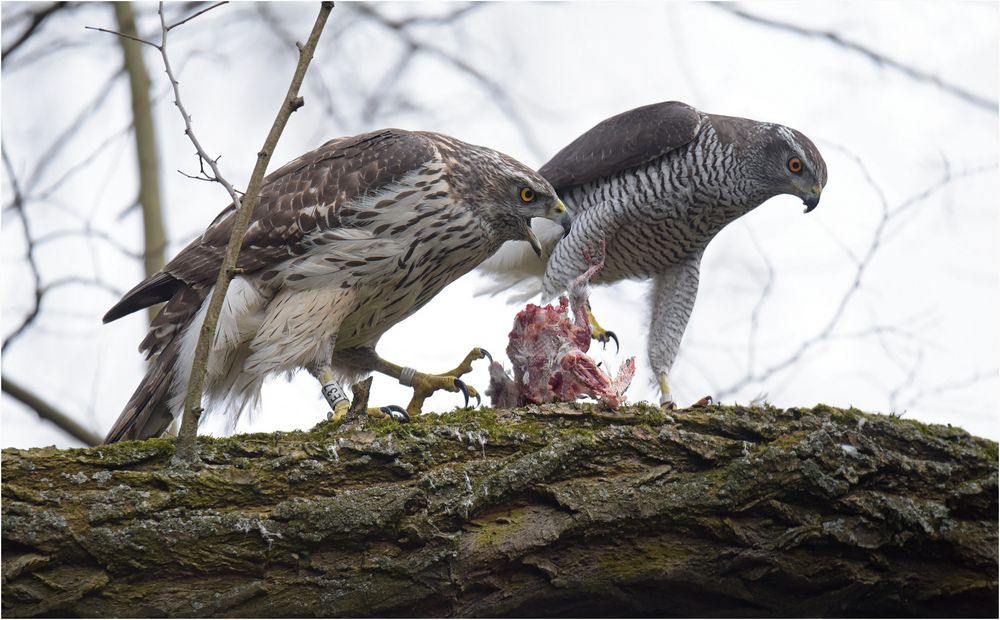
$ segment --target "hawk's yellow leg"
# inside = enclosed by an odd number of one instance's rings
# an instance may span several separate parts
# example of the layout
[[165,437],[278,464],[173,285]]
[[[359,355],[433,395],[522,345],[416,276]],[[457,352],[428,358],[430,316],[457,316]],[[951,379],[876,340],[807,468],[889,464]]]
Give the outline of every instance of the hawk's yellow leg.
[[613,340],[616,345],[616,351],[618,350],[619,346],[618,340],[616,334],[612,331],[604,329],[598,322],[588,303],[587,312],[588,320],[591,330],[591,335],[592,339],[596,340],[606,345],[609,341]]
[[413,396],[406,408],[407,415],[413,416],[420,413],[424,402],[430,395],[439,390],[445,390],[451,392],[462,392],[465,396],[467,407],[469,397],[475,397],[478,403],[481,399],[477,390],[461,381],[459,377],[472,370],[472,362],[479,359],[488,358],[492,361],[491,355],[484,349],[477,347],[470,351],[461,363],[451,370],[438,374],[432,374],[419,372],[389,362],[380,357],[376,358],[373,370],[397,379],[402,384],[413,388]]
[[658,381],[661,393],[660,404],[661,408],[671,410],[676,409],[676,404],[670,392],[670,391],[666,374],[659,374]]
[[[328,416],[328,420],[338,420],[342,418],[348,413],[351,403],[347,398],[330,366],[323,366],[314,373],[316,377],[321,383],[323,394],[332,410]],[[387,415],[393,415],[391,410],[385,410],[385,408],[367,408],[368,415],[382,416]]]
[[[676,402],[670,392],[666,373],[658,376],[659,387],[661,392],[660,407],[667,410],[673,410],[677,408]],[[693,408],[708,407],[713,405],[717,401],[709,394],[690,406]]]

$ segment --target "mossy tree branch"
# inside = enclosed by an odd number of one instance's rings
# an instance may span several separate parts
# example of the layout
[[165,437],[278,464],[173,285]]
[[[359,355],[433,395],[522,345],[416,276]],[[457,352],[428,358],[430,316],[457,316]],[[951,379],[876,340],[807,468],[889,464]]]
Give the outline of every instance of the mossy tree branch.
[[821,406],[808,411],[717,407],[676,412],[672,421],[654,408],[638,404],[613,415],[564,404],[511,411],[464,411],[419,417],[410,425],[367,418],[362,426],[326,422],[307,432],[260,434],[199,441],[203,469],[168,468],[176,444],[168,438],[74,450],[3,451],[3,610],[5,616],[388,616],[628,615],[763,616],[873,615],[992,616],[997,615],[997,444],[953,428]]

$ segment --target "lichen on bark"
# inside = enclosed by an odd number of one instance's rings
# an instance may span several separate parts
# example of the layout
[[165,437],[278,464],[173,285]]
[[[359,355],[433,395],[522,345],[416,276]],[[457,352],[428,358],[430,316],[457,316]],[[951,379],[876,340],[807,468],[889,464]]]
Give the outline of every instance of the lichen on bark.
[[3,613],[8,616],[59,615],[109,616],[630,615],[997,615],[997,445],[954,428],[822,406],[809,409],[713,407],[664,414],[655,407],[639,403],[611,414],[587,405],[553,405],[513,410],[467,410],[425,415],[404,426],[388,419],[366,419],[362,426],[325,422],[308,431],[246,435],[198,441],[203,467],[171,468],[172,438],[74,450],[36,449],[3,451]]

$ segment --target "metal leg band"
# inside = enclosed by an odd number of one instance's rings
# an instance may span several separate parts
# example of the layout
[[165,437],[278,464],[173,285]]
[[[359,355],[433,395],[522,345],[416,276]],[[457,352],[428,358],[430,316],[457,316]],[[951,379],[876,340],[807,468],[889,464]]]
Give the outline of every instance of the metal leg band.
[[322,386],[322,390],[323,396],[334,410],[339,402],[350,402],[340,385],[336,383],[329,383]]

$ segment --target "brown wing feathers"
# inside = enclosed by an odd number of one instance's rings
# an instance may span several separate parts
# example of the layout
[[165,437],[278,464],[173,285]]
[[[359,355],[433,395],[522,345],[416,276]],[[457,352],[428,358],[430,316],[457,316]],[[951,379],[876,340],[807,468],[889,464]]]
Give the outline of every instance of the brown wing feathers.
[[[431,158],[434,150],[424,138],[403,130],[389,129],[349,138],[335,139],[283,166],[267,176],[240,254],[239,267],[250,273],[265,269],[293,255],[304,234],[319,228],[336,228],[342,224],[336,210],[340,205],[393,181]],[[187,286],[204,289],[214,283],[232,230],[233,208],[230,204],[199,238],[186,247],[159,272],[130,290],[102,319],[107,323],[152,305],[170,300],[178,291]],[[311,210],[318,205],[328,205],[326,209]]]

